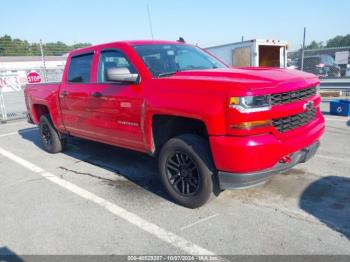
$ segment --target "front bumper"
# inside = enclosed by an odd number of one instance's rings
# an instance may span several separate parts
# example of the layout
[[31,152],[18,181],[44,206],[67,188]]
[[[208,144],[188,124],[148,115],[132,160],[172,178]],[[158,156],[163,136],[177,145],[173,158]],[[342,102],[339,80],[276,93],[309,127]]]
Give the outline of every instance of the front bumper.
[[319,111],[315,120],[304,126],[284,133],[274,132],[276,133],[266,133],[257,135],[241,136],[209,136],[211,150],[216,169],[230,173],[250,173],[273,168],[283,157],[288,156],[309,146],[320,139],[325,129],[325,123],[324,118]]
[[291,161],[288,163],[277,163],[274,167],[260,171],[245,173],[235,173],[218,171],[218,175],[220,187],[222,189],[230,189],[245,188],[260,184],[264,182],[269,179],[273,175],[285,172],[292,168],[296,165],[300,163],[304,163],[314,156],[321,142],[317,141],[309,146],[305,148],[290,155]]

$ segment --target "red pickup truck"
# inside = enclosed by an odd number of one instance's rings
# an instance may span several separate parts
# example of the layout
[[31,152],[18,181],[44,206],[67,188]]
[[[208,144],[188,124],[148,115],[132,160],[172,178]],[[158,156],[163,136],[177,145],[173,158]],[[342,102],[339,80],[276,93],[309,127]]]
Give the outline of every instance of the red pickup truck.
[[208,201],[210,197],[225,189],[250,187],[265,182],[273,175],[287,170],[299,163],[303,163],[315,154],[326,124],[319,108],[320,98],[318,91],[319,80],[316,76],[298,71],[278,68],[230,68],[209,53],[195,46],[179,42],[157,41],[123,41],[94,46],[73,51],[68,57],[61,83],[39,84],[29,84],[24,91],[29,120],[40,126],[40,136],[45,150],[51,153],[62,152],[68,136],[75,136],[146,153],[158,157],[160,177],[167,191],[177,203],[192,208],[199,207]]

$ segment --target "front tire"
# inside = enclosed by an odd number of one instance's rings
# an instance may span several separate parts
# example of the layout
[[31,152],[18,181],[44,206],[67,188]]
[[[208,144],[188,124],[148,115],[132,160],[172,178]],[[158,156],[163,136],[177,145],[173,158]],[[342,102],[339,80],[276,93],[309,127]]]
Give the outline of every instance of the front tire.
[[58,153],[63,151],[66,143],[66,139],[61,137],[59,133],[55,128],[52,123],[51,119],[49,115],[44,115],[40,117],[40,125],[39,123],[40,136],[42,144],[45,150],[46,151],[53,154],[54,153]]
[[170,139],[162,148],[159,157],[159,171],[162,182],[166,190],[173,199],[179,204],[189,208],[197,208],[205,204],[210,199],[213,194],[215,185],[214,172],[215,168],[214,167],[208,142],[204,139],[196,135],[186,134]]

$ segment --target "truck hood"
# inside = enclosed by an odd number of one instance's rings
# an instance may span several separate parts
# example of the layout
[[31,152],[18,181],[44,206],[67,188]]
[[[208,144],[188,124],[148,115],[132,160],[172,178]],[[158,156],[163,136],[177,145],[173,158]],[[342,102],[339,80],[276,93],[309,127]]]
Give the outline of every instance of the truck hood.
[[314,79],[313,83],[317,85],[318,79],[315,75],[296,70],[276,68],[247,67],[245,68],[225,68],[205,70],[195,70],[178,72],[173,78],[193,80],[210,81],[230,82],[246,86],[250,90],[265,88],[275,88],[284,84],[296,84],[299,86],[303,86],[310,84],[310,80]]

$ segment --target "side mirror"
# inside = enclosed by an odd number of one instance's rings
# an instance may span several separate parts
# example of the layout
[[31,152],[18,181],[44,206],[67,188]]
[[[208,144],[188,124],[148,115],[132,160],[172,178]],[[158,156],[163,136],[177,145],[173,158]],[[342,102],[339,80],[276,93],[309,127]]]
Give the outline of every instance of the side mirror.
[[106,80],[109,81],[113,82],[130,83],[137,83],[139,80],[139,75],[137,74],[132,74],[129,69],[125,67],[120,67],[122,68],[111,68],[107,69]]

